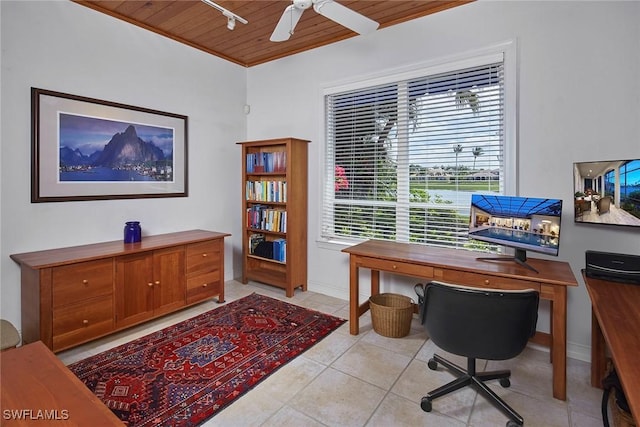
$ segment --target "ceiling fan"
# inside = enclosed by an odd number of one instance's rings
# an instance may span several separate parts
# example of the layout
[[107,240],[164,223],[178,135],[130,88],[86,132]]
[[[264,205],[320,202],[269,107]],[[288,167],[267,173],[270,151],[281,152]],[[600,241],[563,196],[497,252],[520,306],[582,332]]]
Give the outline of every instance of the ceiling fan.
[[270,41],[277,42],[288,40],[293,33],[295,27],[302,15],[304,11],[312,6],[317,13],[351,30],[360,34],[366,34],[374,31],[378,28],[379,24],[367,17],[332,0],[293,0],[292,4],[286,8],[271,36]]

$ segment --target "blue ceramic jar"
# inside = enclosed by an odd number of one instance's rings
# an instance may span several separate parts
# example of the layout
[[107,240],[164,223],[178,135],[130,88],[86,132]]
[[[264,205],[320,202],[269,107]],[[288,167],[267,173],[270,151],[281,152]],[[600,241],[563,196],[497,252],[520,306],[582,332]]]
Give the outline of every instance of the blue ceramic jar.
[[124,243],[135,243],[141,241],[141,229],[139,221],[129,221],[125,223],[124,232]]

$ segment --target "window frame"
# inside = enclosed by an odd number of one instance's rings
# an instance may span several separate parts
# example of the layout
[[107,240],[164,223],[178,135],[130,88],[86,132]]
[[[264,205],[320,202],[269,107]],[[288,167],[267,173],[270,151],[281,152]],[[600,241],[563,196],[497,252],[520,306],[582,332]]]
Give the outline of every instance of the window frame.
[[[333,189],[333,181],[328,181],[326,172],[328,167],[328,136],[325,100],[326,96],[344,92],[360,90],[380,85],[389,84],[436,74],[450,72],[476,66],[502,61],[504,72],[504,105],[503,116],[505,142],[504,149],[504,194],[518,195],[517,157],[518,153],[517,90],[517,70],[516,40],[511,40],[496,45],[466,53],[445,57],[400,68],[382,70],[374,75],[360,75],[341,82],[328,83],[322,86],[320,101],[321,120],[320,129],[322,133],[320,152],[322,159],[319,183],[320,187],[319,196],[320,212],[325,212],[326,192]],[[317,242],[321,247],[338,250],[345,247],[367,239],[351,239],[344,237],[327,238],[322,235],[323,217],[321,213],[318,221],[317,232]]]

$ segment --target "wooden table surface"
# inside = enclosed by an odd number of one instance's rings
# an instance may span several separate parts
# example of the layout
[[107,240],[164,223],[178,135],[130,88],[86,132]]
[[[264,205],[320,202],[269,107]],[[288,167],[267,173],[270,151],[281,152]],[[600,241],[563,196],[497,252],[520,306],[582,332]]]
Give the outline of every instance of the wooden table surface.
[[20,426],[123,426],[123,424],[42,342],[39,341],[0,353],[0,398],[1,418],[0,423],[3,427]]
[[[620,283],[591,278],[584,276],[586,285],[592,304],[593,313],[598,321],[598,325],[591,325],[596,330],[600,330],[610,351],[613,362],[622,384],[625,395],[635,420],[640,422],[640,285]],[[599,349],[599,354],[594,353],[597,347],[592,340],[592,364],[596,367],[604,362],[604,348]],[[592,384],[600,382],[602,378],[592,378]],[[602,375],[601,371],[595,375]],[[597,371],[592,370],[592,375]]]

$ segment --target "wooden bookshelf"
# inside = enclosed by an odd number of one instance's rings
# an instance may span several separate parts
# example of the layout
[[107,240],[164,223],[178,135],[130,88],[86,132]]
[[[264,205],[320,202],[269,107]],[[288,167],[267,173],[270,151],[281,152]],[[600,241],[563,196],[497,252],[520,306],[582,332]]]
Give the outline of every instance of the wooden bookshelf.
[[242,217],[243,265],[242,282],[247,283],[250,279],[285,289],[287,297],[292,297],[296,288],[307,289],[307,243],[308,141],[294,138],[238,142],[242,147]]

